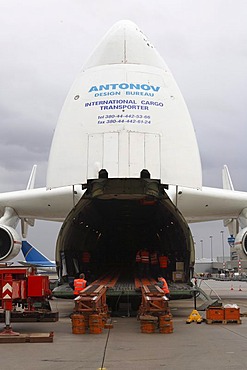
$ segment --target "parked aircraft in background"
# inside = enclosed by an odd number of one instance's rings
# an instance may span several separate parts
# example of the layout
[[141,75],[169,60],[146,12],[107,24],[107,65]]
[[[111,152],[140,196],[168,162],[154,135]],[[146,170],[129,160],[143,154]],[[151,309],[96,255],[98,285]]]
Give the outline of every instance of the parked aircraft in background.
[[34,167],[26,190],[0,194],[0,261],[8,260],[17,255],[22,245],[21,239],[16,230],[17,223],[21,220],[22,236],[26,237],[28,225],[33,226],[35,219],[63,222],[56,244],[56,259],[60,279],[76,276],[84,270],[82,255],[84,251],[91,252],[90,270],[96,277],[114,268],[127,277],[135,276],[135,255],[140,248],[144,247],[169,256],[169,279],[172,280],[172,274],[176,269],[176,261],[184,262],[183,282],[191,282],[195,257],[193,240],[188,223],[216,220],[222,220],[236,238],[235,248],[240,259],[247,256],[247,193],[234,191],[227,167],[223,171],[224,189],[202,187],[202,176],[199,152],[193,126],[184,100],[169,69],[152,44],[134,23],[121,20],[110,29],[93,53],[72,86],[63,106],[53,139],[48,166],[46,188],[34,188],[35,171]]
[[35,267],[39,270],[45,271],[51,273],[55,273],[57,272],[56,268],[56,264],[55,261],[52,261],[44,255],[27,241],[23,239],[21,248],[25,261],[18,261],[19,263],[23,265],[27,265]]

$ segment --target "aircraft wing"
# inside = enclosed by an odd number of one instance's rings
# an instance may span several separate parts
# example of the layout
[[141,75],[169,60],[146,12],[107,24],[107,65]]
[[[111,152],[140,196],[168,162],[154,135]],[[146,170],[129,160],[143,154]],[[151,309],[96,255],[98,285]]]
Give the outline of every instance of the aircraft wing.
[[247,192],[236,191],[217,188],[205,187],[200,190],[185,188],[179,188],[177,194],[177,206],[189,223],[218,220],[237,218],[244,215],[246,209],[247,211]]
[[[172,187],[168,194],[173,202],[176,203],[177,207],[189,223],[218,220],[222,220],[228,218],[237,218],[247,206],[247,192],[207,187],[203,187],[199,190],[191,188],[179,187],[176,194],[176,187]],[[45,188],[8,192],[0,194],[0,212],[3,214],[6,207],[12,208],[16,213],[19,218],[32,218],[42,220],[63,221],[66,216],[71,209],[79,200],[83,193],[79,186],[76,191],[70,186],[49,190]]]
[[63,221],[66,216],[75,205],[81,197],[82,191],[80,186],[70,186],[51,190],[45,188],[29,189],[18,191],[8,192],[0,194],[0,243],[2,247],[0,250],[0,260],[10,260],[17,256],[20,250],[22,244],[22,240],[16,228],[20,220],[21,222],[21,231],[22,237],[26,237],[27,233],[27,226],[29,225],[34,226],[34,219],[56,221]]
[[[81,196],[82,192],[79,187],[76,188],[71,186],[51,190],[44,188],[38,188],[34,189],[17,191],[2,193],[0,195],[0,214],[4,214],[6,207],[13,209],[19,218],[31,218],[43,220],[62,221],[69,211],[77,202]],[[0,223],[4,223],[2,221],[0,218]]]

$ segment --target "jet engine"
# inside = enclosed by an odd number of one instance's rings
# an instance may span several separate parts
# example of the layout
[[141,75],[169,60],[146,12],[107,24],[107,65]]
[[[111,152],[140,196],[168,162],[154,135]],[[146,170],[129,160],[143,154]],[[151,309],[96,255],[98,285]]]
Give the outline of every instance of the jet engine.
[[18,255],[19,252],[22,244],[21,239],[16,230],[11,227],[3,225],[0,225],[0,261],[6,261],[11,259]]
[[237,233],[235,240],[233,248],[232,246],[231,249],[231,259],[234,260],[239,260],[241,259],[246,260],[247,258],[247,227],[246,227],[242,229],[241,229],[238,234]]

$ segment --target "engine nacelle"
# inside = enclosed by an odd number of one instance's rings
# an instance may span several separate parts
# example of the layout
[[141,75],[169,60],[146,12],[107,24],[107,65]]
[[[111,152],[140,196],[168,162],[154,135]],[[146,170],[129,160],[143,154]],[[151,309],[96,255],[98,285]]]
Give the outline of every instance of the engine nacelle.
[[18,255],[20,251],[22,243],[19,235],[16,230],[8,226],[2,225],[0,225],[0,261],[6,261],[11,259]]
[[231,251],[232,259],[246,259],[247,253],[247,228],[244,228],[240,230],[240,231],[236,236],[235,240],[234,247],[231,248]]

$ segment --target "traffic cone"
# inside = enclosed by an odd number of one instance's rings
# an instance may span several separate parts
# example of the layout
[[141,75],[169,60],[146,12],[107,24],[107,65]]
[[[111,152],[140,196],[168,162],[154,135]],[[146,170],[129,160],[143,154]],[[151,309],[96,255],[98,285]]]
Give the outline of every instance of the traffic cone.
[[240,284],[239,289],[239,291],[242,291],[241,286]]
[[229,290],[234,290],[233,285],[232,283],[231,285],[231,289]]

